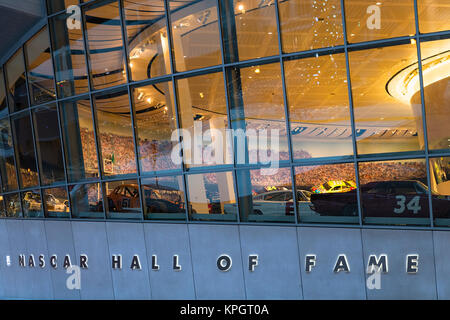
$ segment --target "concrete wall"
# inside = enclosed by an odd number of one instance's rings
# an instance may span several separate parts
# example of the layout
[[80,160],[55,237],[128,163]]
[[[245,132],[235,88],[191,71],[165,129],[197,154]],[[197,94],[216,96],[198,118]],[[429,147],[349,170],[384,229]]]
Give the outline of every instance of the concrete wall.
[[[450,299],[450,251],[446,249],[450,243],[450,231],[431,231],[296,227],[150,223],[19,220],[0,220],[0,298],[7,299]],[[380,275],[380,289],[370,289],[366,287],[368,256],[385,254],[388,258],[388,272]],[[64,257],[69,254],[72,265],[80,265],[79,258],[83,254],[88,256],[87,269],[81,269],[81,289],[69,290],[66,285],[67,278],[71,276],[63,266]],[[406,264],[408,254],[418,254],[418,272],[407,273]],[[231,268],[225,272],[218,269],[217,258],[225,255],[231,257]],[[348,270],[333,271],[339,255],[345,255]],[[122,268],[112,268],[112,255],[121,255]],[[306,255],[315,255],[315,265],[307,272]],[[251,272],[249,256],[257,256],[257,264]],[[135,256],[139,257],[139,268],[130,269]],[[49,263],[52,255],[58,256],[56,269]],[[25,267],[19,264],[19,254],[25,255]],[[45,267],[39,267],[39,257],[44,254]],[[30,266],[30,255],[34,256],[35,266]]]

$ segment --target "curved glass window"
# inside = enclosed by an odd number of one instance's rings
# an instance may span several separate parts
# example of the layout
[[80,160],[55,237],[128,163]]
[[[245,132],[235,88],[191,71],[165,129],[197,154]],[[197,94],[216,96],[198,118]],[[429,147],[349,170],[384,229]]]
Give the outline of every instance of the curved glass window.
[[317,1],[315,0],[278,0],[279,6],[280,23],[283,47],[283,52],[291,52],[311,50],[313,49],[343,45],[344,41],[342,23],[340,0]]
[[131,121],[131,114],[128,95],[127,91],[123,91],[119,90],[94,96],[95,107],[97,123],[97,137],[101,154],[102,166],[102,173],[106,176],[114,176],[128,174],[136,174],[136,161],[133,137],[133,129]]
[[8,90],[8,103],[10,108],[10,112],[14,112],[22,110],[28,107],[28,102],[26,80],[23,52],[20,48],[6,64],[6,70]]
[[94,89],[100,89],[118,85],[126,82],[125,61],[120,21],[118,3],[113,2],[103,5],[104,1],[96,3],[85,11],[88,53],[91,76],[91,82]]
[[28,83],[30,94],[30,101],[32,105],[41,104],[55,99],[56,95],[55,94],[53,70],[50,48],[49,37],[47,28],[45,28],[37,34],[30,40],[26,43],[25,48],[27,64],[28,78]]

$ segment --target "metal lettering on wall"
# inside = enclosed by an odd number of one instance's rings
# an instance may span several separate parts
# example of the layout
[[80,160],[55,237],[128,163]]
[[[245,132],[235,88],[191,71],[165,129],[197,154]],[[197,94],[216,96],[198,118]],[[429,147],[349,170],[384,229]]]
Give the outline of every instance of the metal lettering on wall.
[[[385,254],[376,255],[372,254],[368,257],[366,274],[371,274],[375,272],[389,273],[388,260],[388,256]],[[33,254],[26,255],[24,254],[18,254],[18,265],[22,267],[35,267],[46,268],[46,258],[44,254],[39,254],[37,262]],[[341,253],[337,255],[336,262],[331,266],[333,273],[346,272],[350,272],[351,261],[348,260],[346,254]],[[48,258],[49,264],[54,270],[61,266],[65,269],[72,267],[71,256],[67,254],[59,260],[57,255],[53,254]],[[419,254],[407,254],[405,258],[405,271],[409,274],[414,274],[418,272],[419,268]],[[216,260],[217,270],[224,272],[229,271],[232,267],[232,257],[226,254],[221,254]],[[313,272],[318,262],[318,257],[314,254],[307,254],[304,259],[305,263],[304,270],[308,273]],[[127,264],[131,270],[142,270],[143,267],[139,255],[136,254],[126,259]],[[113,254],[111,257],[111,268],[119,270],[123,268],[124,259],[121,254]],[[248,270],[253,273],[259,265],[259,254],[250,254],[248,257]],[[182,271],[182,263],[178,254],[174,254],[173,257],[171,267],[174,271]],[[85,254],[81,254],[78,260],[80,269],[88,269],[88,256]],[[160,267],[157,255],[152,255],[151,264],[152,271],[159,271]],[[6,265],[11,267],[11,256],[6,255]]]

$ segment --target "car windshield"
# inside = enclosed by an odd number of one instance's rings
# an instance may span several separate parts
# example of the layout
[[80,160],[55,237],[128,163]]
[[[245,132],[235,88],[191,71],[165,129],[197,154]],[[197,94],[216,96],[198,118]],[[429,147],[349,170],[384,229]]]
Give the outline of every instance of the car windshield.
[[330,182],[327,182],[323,184],[323,186],[326,190],[330,190],[332,188],[330,184],[328,183]]

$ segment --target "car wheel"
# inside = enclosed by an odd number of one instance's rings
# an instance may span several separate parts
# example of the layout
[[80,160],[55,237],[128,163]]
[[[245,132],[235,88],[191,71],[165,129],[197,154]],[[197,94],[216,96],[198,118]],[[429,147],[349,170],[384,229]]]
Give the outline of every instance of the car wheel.
[[357,216],[358,214],[358,210],[356,206],[357,205],[352,204],[348,204],[350,205],[345,206],[343,210],[343,215],[346,216]]
[[256,215],[263,215],[262,211],[258,210],[254,210],[253,213]]

